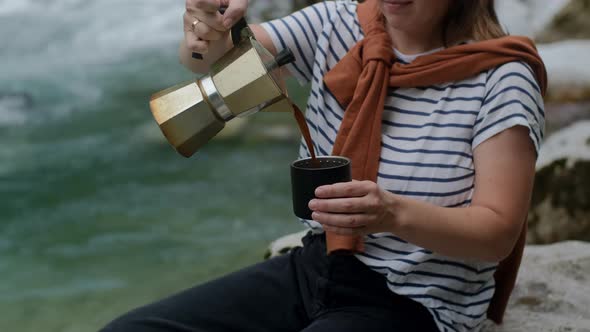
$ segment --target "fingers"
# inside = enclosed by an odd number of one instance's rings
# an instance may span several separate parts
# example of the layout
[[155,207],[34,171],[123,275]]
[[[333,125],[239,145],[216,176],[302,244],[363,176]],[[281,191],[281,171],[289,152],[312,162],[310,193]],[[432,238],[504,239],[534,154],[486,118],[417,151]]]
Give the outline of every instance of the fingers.
[[199,25],[204,24],[215,30],[223,32],[227,30],[223,25],[223,15],[219,13],[219,9],[222,4],[219,0],[186,0],[186,9],[184,27],[186,31],[192,31],[192,23],[196,20],[200,21]]
[[218,0],[187,0],[186,3],[186,7],[189,12],[192,9],[198,9],[204,12],[213,13],[217,12],[223,3]]
[[389,193],[382,190],[374,181],[354,181],[319,187],[315,193],[317,198],[310,200],[309,207],[312,211],[312,219],[322,224],[323,228],[327,231],[345,235],[360,235],[386,231],[391,231],[392,220],[396,220],[395,212],[398,201]]
[[190,51],[202,54],[204,54],[208,53],[209,45],[209,41],[199,39],[194,33],[190,32],[189,33],[185,33],[185,40],[186,46]]
[[227,30],[223,25],[223,16],[218,12],[212,13],[208,12],[204,12],[200,10],[193,10],[189,11],[188,8],[185,14],[184,23],[184,27],[185,31],[192,31],[193,28],[192,25],[195,20],[198,20],[200,25],[204,24],[209,27],[213,29],[218,31],[223,32]]
[[328,232],[340,235],[353,236],[362,236],[366,234],[368,234],[366,229],[364,227],[354,228],[350,228],[336,227],[327,225],[323,225],[323,229],[327,232]]
[[[222,38],[223,32],[214,29],[210,26],[187,13],[185,13],[184,18],[185,33],[191,33],[198,37],[199,39],[204,40],[218,40]],[[198,23],[193,26],[194,22]]]
[[223,24],[226,29],[229,29],[245,15],[248,4],[248,0],[233,0],[227,1],[228,3],[228,7],[223,16]]
[[[228,36],[228,30],[240,19],[244,16],[248,4],[248,0],[186,0],[186,11],[183,18],[185,35],[185,43],[188,49],[196,53],[204,54],[208,52],[211,41],[221,40]],[[223,15],[218,11],[222,5],[228,7]]]
[[361,197],[367,195],[372,189],[373,183],[369,181],[354,181],[350,182],[337,183],[332,185],[322,186],[317,188],[315,192],[315,196],[319,198],[332,198],[355,197]]
[[354,228],[358,228],[365,227],[371,223],[373,216],[366,214],[336,214],[320,212],[314,212],[312,215],[313,220],[319,222],[323,225],[326,225],[335,227]]
[[185,43],[188,49],[194,52],[202,54],[208,53],[210,41],[215,41],[223,38],[225,29],[222,23],[223,16],[218,12],[219,4],[219,0],[187,0],[187,10],[183,17],[185,36]]
[[309,206],[310,210],[315,211],[327,212],[334,213],[361,213],[369,211],[372,211],[374,207],[370,199],[371,198],[360,197],[362,198],[346,198],[324,199],[314,199],[310,201]]

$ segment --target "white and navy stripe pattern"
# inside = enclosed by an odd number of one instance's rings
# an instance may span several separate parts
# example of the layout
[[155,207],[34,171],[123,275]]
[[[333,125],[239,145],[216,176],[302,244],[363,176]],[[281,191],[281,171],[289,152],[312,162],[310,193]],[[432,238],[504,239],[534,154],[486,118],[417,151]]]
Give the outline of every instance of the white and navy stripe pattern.
[[[378,177],[378,185],[391,192],[445,207],[464,207],[470,205],[473,193],[475,172],[472,152],[480,143],[506,129],[518,125],[529,128],[532,141],[538,151],[543,136],[544,120],[543,103],[539,88],[529,67],[522,62],[512,62],[461,81],[426,87],[391,89],[386,100],[382,128],[382,147]],[[445,257],[409,243],[389,233],[372,234],[365,238],[366,252],[356,256],[365,264],[386,276],[391,290],[421,303],[429,309],[441,331],[467,331],[476,329],[485,318],[489,302],[493,294],[496,264]],[[278,50],[288,47],[294,51],[297,60],[288,69],[302,83],[311,82],[311,93],[307,106],[306,116],[315,144],[314,148],[319,155],[330,155],[344,111],[323,84],[322,78],[363,36],[356,12],[356,1],[328,1],[309,7],[287,17],[262,24]],[[396,51],[399,62],[410,63],[417,56],[406,56]],[[313,221],[303,221],[313,230],[321,233],[321,225]],[[310,156],[302,140],[300,157]]]

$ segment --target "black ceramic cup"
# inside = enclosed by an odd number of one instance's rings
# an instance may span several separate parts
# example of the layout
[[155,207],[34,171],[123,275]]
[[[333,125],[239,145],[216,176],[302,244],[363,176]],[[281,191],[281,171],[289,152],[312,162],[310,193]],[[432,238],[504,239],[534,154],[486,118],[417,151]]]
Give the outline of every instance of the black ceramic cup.
[[324,157],[318,157],[314,163],[311,158],[302,159],[294,161],[291,166],[292,197],[294,214],[300,218],[310,220],[312,212],[308,207],[309,201],[315,198],[315,189],[321,186],[326,185],[343,182],[351,182],[351,162],[347,157],[333,156],[326,156]]

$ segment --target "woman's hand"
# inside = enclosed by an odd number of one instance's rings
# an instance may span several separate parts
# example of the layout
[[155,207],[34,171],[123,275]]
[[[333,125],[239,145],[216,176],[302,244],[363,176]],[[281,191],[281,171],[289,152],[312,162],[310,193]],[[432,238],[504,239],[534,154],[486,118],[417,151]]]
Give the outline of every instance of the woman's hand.
[[[223,48],[229,38],[229,31],[234,24],[245,15],[248,4],[248,0],[186,0],[186,11],[184,15],[184,23],[185,45],[190,51],[202,54],[208,54],[212,43],[219,44],[216,48]],[[227,9],[223,15],[219,13],[220,6],[227,6]]]
[[344,235],[362,235],[383,232],[390,232],[394,227],[398,215],[397,211],[398,197],[393,194],[382,189],[375,183],[370,181],[351,181],[353,182],[339,183],[320,187],[316,189],[315,194],[317,198],[310,201],[309,206],[313,212],[312,219],[322,224],[324,229],[331,232]]

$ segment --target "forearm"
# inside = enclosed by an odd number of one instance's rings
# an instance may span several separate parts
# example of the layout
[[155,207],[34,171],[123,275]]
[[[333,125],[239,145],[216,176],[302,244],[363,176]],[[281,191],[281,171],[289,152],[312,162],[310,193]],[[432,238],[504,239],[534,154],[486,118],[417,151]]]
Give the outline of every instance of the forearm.
[[522,221],[510,220],[489,208],[481,206],[474,206],[462,208],[447,208],[403,197],[396,197],[395,220],[390,224],[389,231],[414,244],[448,256],[466,259],[474,259],[488,261],[500,261],[509,254],[518,237]]

